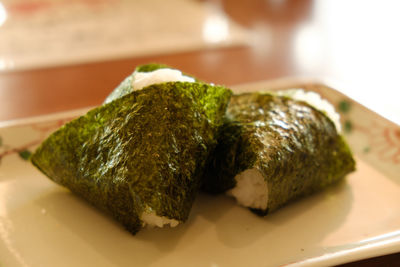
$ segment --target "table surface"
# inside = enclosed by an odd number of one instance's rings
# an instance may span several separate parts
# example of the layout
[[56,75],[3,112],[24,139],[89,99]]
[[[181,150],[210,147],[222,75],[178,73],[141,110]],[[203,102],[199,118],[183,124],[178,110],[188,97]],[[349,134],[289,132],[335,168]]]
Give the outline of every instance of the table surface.
[[[344,86],[341,90],[366,106],[397,122],[396,118],[400,118],[400,110],[394,97],[377,97],[383,93],[394,96],[400,87],[396,80],[400,74],[397,65],[400,61],[399,42],[396,37],[400,23],[400,17],[395,13],[400,4],[395,1],[316,1],[252,0],[246,1],[236,0],[206,1],[221,5],[226,15],[247,30],[251,39],[248,45],[201,49],[183,52],[165,53],[81,64],[13,71],[0,71],[0,121],[11,120],[91,106],[99,105],[113,88],[125,77],[130,74],[136,65],[152,62],[161,62],[175,67],[206,81],[228,85],[293,76],[302,76],[339,81]],[[342,266],[393,266],[400,261],[400,253],[347,264]]]

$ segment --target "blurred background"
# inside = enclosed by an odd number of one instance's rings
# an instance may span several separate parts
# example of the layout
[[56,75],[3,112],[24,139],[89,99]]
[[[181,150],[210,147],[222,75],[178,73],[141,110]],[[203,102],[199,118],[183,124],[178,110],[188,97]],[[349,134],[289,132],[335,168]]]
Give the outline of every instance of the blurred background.
[[100,104],[104,98],[125,76],[129,75],[137,64],[152,62],[166,63],[206,80],[231,86],[241,83],[277,78],[298,76],[327,81],[339,90],[395,122],[400,123],[400,106],[397,99],[400,55],[398,32],[400,3],[396,0],[368,1],[356,0],[342,1],[326,0],[322,1],[302,0],[296,1],[274,0],[169,0],[2,0],[0,6],[0,121]]

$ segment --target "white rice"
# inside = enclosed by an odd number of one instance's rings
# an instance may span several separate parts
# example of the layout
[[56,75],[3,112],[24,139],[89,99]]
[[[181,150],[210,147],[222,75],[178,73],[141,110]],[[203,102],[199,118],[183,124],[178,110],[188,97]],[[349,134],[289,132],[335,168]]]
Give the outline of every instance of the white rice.
[[225,193],[234,197],[240,205],[251,208],[264,210],[267,208],[268,200],[268,185],[265,181],[262,175],[256,168],[252,168],[244,171],[235,176],[236,186],[230,190]]
[[331,119],[335,126],[338,133],[341,133],[340,115],[336,112],[334,106],[326,100],[321,98],[321,97],[318,93],[309,91],[307,92],[301,89],[291,89],[287,90],[283,90],[276,93],[282,96],[286,96],[299,101],[303,101],[307,103],[322,112]]
[[159,227],[161,228],[165,226],[163,225],[170,225],[170,227],[175,227],[179,224],[179,220],[171,219],[167,217],[163,216],[158,216],[154,211],[149,208],[141,214],[140,219],[142,222],[143,227],[147,225],[150,227]]
[[195,79],[191,77],[183,75],[181,71],[174,69],[166,68],[159,69],[149,72],[134,72],[132,80],[132,86],[134,90],[139,90],[145,87],[155,84],[167,82],[174,82],[178,81],[185,82],[195,82]]
[[[257,209],[266,210],[268,203],[268,185],[260,171],[255,168],[251,168],[244,171],[235,176],[236,186],[230,190],[226,192],[226,194],[234,197],[239,204],[245,207]],[[320,97],[320,95],[314,92],[306,92],[301,89],[292,89],[290,90],[280,91],[276,94],[283,96],[287,96],[296,100],[303,101],[326,114],[331,119],[339,133],[341,132],[340,120],[340,116],[335,110],[332,104]]]

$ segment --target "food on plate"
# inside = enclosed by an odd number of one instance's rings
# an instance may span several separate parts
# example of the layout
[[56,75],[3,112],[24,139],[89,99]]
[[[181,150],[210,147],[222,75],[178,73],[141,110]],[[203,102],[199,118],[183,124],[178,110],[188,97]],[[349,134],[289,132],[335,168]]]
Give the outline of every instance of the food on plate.
[[167,224],[173,227],[187,220],[191,207],[200,188],[211,193],[226,193],[236,198],[239,204],[249,208],[259,214],[264,215],[295,199],[322,189],[339,180],[355,169],[355,163],[351,153],[340,132],[339,116],[331,105],[316,93],[293,90],[270,93],[253,92],[235,95],[227,88],[204,83],[178,70],[159,64],[148,64],[137,67],[106,99],[104,104],[63,126],[47,138],[31,156],[32,163],[53,181],[69,189],[100,209],[110,214],[134,234],[146,225],[162,227]]
[[259,92],[247,93],[232,96],[228,106],[226,119],[213,157],[207,169],[203,188],[206,192],[217,193],[224,192],[234,197],[239,204],[249,208],[258,214],[264,215],[275,210],[293,200],[320,190],[336,182],[355,169],[355,162],[348,146],[340,133],[340,126],[339,117],[330,103],[320,98],[318,94],[301,90],[291,90],[275,93],[263,93]]
[[187,219],[193,202],[201,184],[205,165],[210,153],[216,145],[216,140],[231,93],[230,89],[192,81],[178,82],[162,82],[151,85],[150,81],[146,82],[142,89],[123,93],[107,103],[68,123],[48,137],[32,155],[31,160],[34,165],[52,180],[82,197],[95,206],[107,212],[120,222],[133,234],[146,225],[161,227],[165,225],[175,226]]

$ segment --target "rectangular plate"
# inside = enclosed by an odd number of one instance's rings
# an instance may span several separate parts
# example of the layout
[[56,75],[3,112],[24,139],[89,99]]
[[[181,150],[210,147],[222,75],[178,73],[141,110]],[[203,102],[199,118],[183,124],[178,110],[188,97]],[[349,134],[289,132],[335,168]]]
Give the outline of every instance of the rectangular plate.
[[285,80],[277,82],[263,82],[235,87],[236,92],[254,90],[272,90],[296,87],[316,91],[339,108],[346,137],[356,157],[358,170],[351,174],[341,183],[325,191],[303,199],[263,218],[259,217],[235,204],[234,200],[222,195],[217,197],[200,194],[196,201],[188,222],[175,228],[145,229],[133,236],[110,218],[67,190],[53,183],[24,159],[47,135],[69,120],[88,111],[82,110],[0,124],[0,266],[229,266],[310,266],[333,265],[400,251],[400,127],[323,84]]

